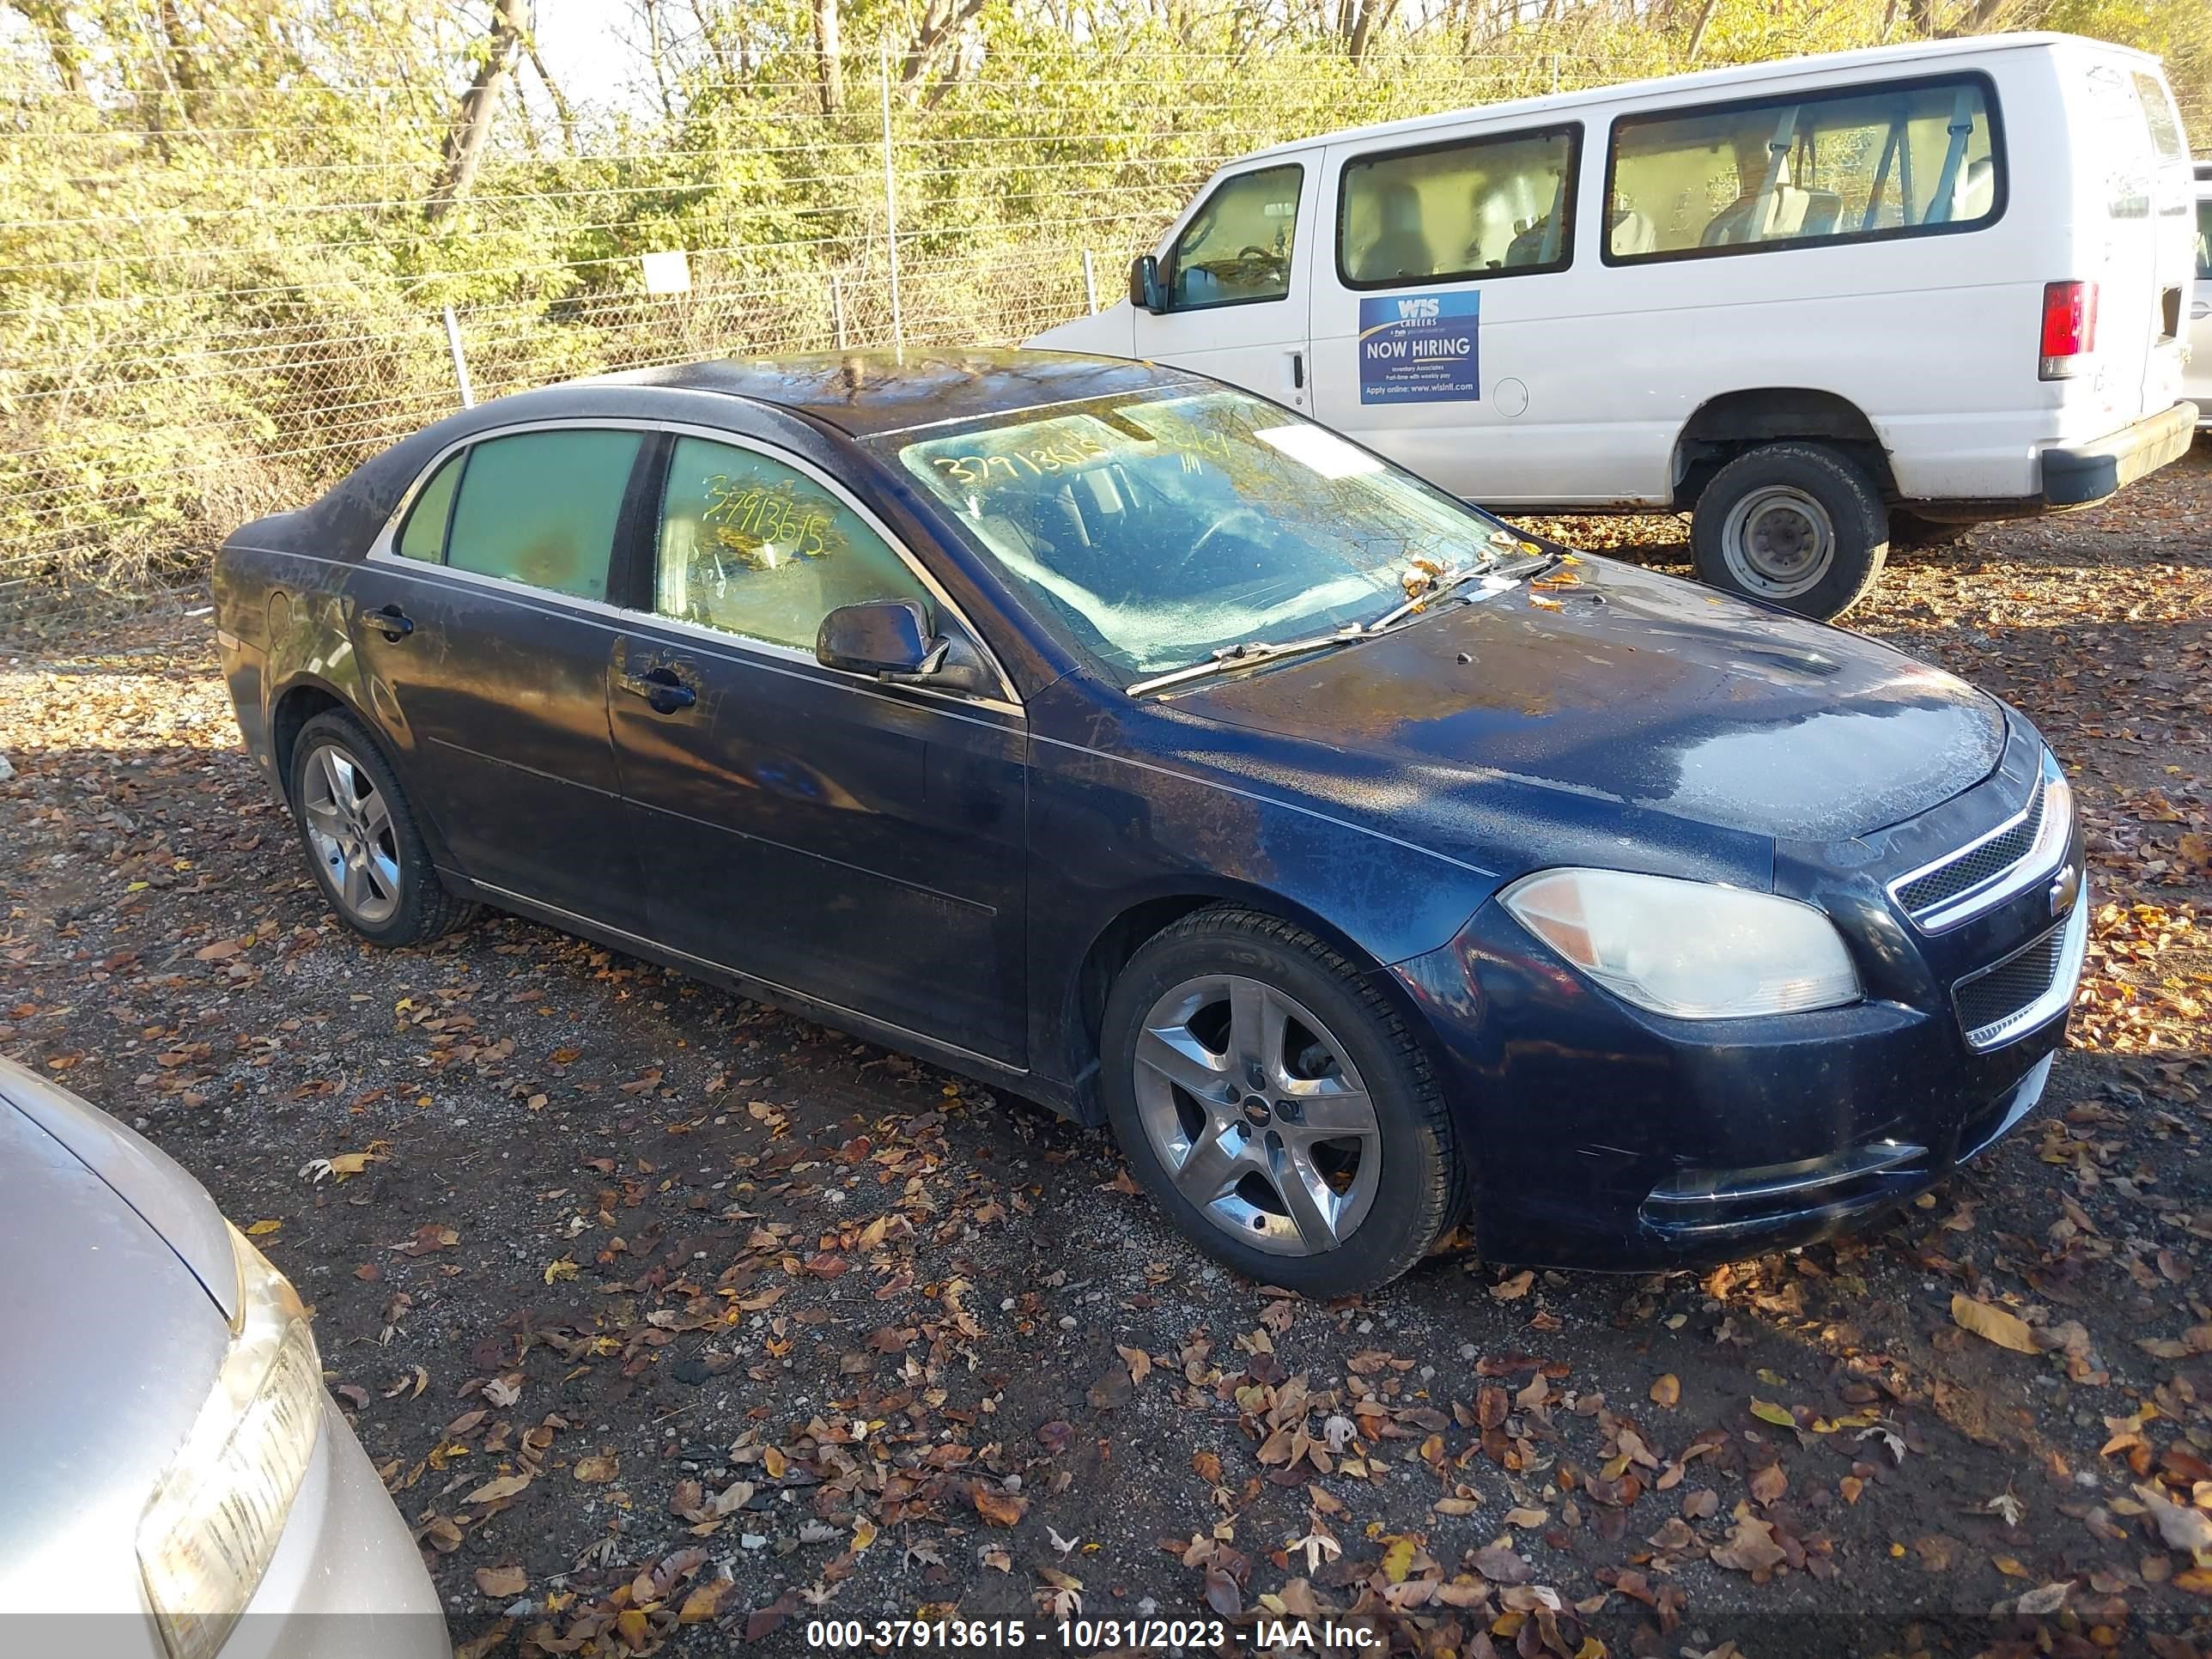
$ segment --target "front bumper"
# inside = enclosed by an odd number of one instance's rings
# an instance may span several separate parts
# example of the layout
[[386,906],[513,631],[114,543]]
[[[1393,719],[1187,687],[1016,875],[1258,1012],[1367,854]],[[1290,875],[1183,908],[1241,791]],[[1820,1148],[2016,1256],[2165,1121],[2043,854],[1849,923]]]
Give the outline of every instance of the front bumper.
[[[1468,1164],[1477,1247],[1492,1261],[1636,1272],[1694,1267],[1814,1242],[1913,1199],[2020,1124],[2043,1094],[2078,985],[2091,902],[2085,887],[2052,878],[2082,867],[2079,822],[2069,825],[2055,869],[2003,889],[1984,912],[1928,934],[1892,904],[1884,884],[2017,812],[2034,784],[2043,745],[2010,743],[1998,775],[1933,812],[1817,860],[1778,850],[1778,888],[1826,908],[1850,941],[1868,995],[1853,1006],[1757,1019],[1692,1022],[1646,1012],[1615,997],[1552,955],[1493,900],[1447,945],[1391,969],[1423,1017]],[[2049,982],[2019,992],[2019,1018],[1992,1035],[1983,1016],[1989,973],[2048,951]]]
[[2040,455],[2043,501],[2052,507],[2078,506],[2101,501],[2124,486],[2177,459],[2189,450],[2199,417],[2198,405],[2185,401],[2087,445],[2053,447]]

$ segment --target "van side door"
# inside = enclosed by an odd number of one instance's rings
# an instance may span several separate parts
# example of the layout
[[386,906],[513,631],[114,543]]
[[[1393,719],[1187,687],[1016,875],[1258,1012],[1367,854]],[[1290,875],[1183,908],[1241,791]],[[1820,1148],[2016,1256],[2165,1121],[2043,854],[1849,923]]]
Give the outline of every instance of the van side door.
[[1133,322],[1135,356],[1197,370],[1301,410],[1310,408],[1307,327],[1316,154],[1301,157],[1270,157],[1218,180],[1178,231],[1159,265],[1167,305],[1162,313],[1136,310]]
[[1585,377],[1601,354],[1589,337],[1589,270],[1577,268],[1576,224],[1584,145],[1580,122],[1555,122],[1406,143],[1373,140],[1330,146],[1320,173],[1323,205],[1310,258],[1315,280],[1310,323],[1316,416],[1462,497],[1493,503],[1551,503],[1589,495]]

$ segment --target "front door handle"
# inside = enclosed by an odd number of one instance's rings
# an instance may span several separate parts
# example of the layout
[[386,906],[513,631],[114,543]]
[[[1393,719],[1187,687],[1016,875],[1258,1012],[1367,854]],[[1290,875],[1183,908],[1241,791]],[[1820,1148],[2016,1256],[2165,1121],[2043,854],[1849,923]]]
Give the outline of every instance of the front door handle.
[[661,665],[638,675],[621,674],[617,680],[621,690],[643,698],[658,714],[671,714],[695,705],[697,700],[696,690],[671,668]]
[[367,620],[368,625],[383,635],[390,641],[395,642],[412,633],[415,625],[397,604],[389,604],[368,614]]

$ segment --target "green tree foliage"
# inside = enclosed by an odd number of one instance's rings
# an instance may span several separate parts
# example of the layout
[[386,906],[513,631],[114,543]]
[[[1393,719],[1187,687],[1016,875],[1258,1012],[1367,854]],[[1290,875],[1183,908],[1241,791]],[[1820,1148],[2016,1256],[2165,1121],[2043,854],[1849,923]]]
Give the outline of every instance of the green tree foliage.
[[[732,351],[790,349],[890,339],[884,126],[895,177],[906,339],[1012,341],[1081,308],[1085,251],[1109,301],[1124,265],[1223,160],[1314,131],[1699,66],[1984,28],[2048,23],[2166,52],[2197,130],[2212,131],[2212,6],[2184,0],[629,0],[640,95],[610,109],[578,109],[544,76],[522,0],[0,0],[0,615],[64,592],[136,588],[200,568],[210,543],[246,517],[299,501],[371,452],[453,406],[441,309],[459,314],[481,396],[580,373]],[[479,168],[443,200],[470,87],[497,82]],[[637,256],[680,248],[690,255],[690,294],[647,295]],[[830,77],[821,51],[827,4],[845,52]]]

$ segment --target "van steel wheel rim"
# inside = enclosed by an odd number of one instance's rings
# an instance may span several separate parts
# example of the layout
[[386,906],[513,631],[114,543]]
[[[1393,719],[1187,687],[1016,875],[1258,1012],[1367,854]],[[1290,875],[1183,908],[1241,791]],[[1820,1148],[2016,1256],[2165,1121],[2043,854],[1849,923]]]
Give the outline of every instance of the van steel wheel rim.
[[1778,485],[1754,490],[1734,505],[1724,521],[1722,538],[1723,555],[1732,575],[1748,592],[1777,599],[1799,597],[1820,583],[1833,563],[1837,539],[1831,515],[1817,498],[1795,487]]
[[342,907],[354,920],[373,926],[391,919],[401,900],[401,881],[396,834],[388,805],[368,774],[345,749],[326,743],[310,752],[303,774],[302,811],[312,852]]
[[1380,1183],[1382,1135],[1370,1097],[1344,1047],[1310,1012],[1273,986],[1238,975],[1213,975],[1186,981],[1158,998],[1143,1023],[1134,1057],[1135,1103],[1146,1134],[1173,1184],[1215,1227],[1253,1249],[1285,1255],[1315,1255],[1345,1243],[1364,1221]]

